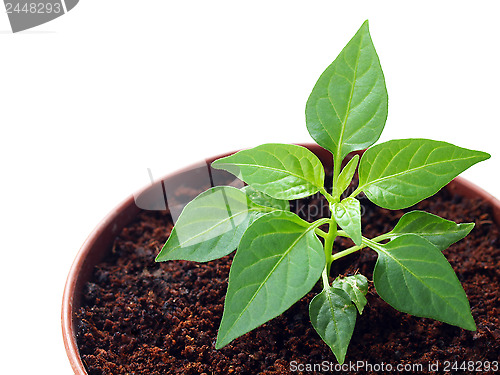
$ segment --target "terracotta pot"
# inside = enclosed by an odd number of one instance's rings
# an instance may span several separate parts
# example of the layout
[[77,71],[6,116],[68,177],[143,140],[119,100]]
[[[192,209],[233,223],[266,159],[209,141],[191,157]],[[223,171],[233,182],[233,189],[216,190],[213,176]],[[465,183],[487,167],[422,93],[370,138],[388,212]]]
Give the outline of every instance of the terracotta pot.
[[[201,192],[207,189],[210,185],[215,186],[232,179],[234,186],[243,186],[239,180],[222,171],[211,169],[210,164],[216,159],[230,154],[226,154],[210,158],[168,176],[145,188],[138,193],[125,200],[101,221],[83,244],[72,265],[65,286],[62,305],[62,328],[64,345],[73,370],[76,375],[88,375],[80,357],[76,339],[77,323],[77,313],[80,307],[84,284],[90,279],[93,269],[106,255],[111,249],[115,238],[119,234],[123,227],[130,223],[142,209],[165,209],[165,203],[170,192],[182,185],[188,187],[194,192]],[[496,222],[500,224],[500,201],[482,189],[462,178],[457,177],[444,188],[452,192],[467,198],[480,197],[492,206]],[[303,144],[318,156],[326,168],[331,168],[332,162],[330,153],[317,145],[309,144]],[[175,220],[182,208],[187,202],[168,201],[168,205]]]

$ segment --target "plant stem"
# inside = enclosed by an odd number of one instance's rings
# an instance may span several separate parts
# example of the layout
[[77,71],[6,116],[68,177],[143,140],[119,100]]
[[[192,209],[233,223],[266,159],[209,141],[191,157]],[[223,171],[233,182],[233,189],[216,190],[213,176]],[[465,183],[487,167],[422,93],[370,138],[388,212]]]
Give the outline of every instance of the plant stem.
[[332,195],[327,192],[325,188],[321,188],[320,191],[321,194],[323,194],[329,203],[332,204],[336,202],[336,200]]
[[377,243],[383,240],[388,239],[392,237],[392,233],[391,232],[387,232],[387,233],[380,235],[370,240],[376,242],[378,242]]
[[350,195],[350,197],[355,197],[359,194],[361,193],[363,187],[357,186],[359,187],[355,189]]
[[326,264],[325,267],[326,274],[328,277],[330,273],[330,269],[332,261],[332,254],[334,241],[337,236],[337,224],[336,222],[332,217],[329,222],[329,229],[327,237],[325,239],[324,249],[325,255]]
[[345,250],[344,250],[332,255],[332,262],[346,256],[362,249],[367,246],[363,244],[363,245],[358,246],[354,246]]
[[333,160],[334,166],[333,164],[334,169],[332,185],[332,192],[336,197],[337,193],[336,188],[338,182],[338,178],[340,174],[341,165],[340,150],[336,150],[338,151],[335,153],[334,162]]
[[333,254],[331,258],[332,262],[360,250],[366,247],[368,242],[371,242],[378,243],[383,240],[390,238],[390,233],[386,233],[386,234],[381,235],[374,238],[370,240],[364,237],[363,238],[363,244],[359,246],[354,246],[339,252],[335,254]]
[[328,234],[329,233],[327,233],[322,230],[318,228],[315,228],[315,233],[325,239],[327,238]]
[[350,238],[345,231],[341,230],[338,230],[337,232],[337,236],[346,237]]
[[362,239],[364,245],[366,246],[370,246],[372,249],[375,248],[379,248],[380,244],[377,242],[376,241],[365,238]]

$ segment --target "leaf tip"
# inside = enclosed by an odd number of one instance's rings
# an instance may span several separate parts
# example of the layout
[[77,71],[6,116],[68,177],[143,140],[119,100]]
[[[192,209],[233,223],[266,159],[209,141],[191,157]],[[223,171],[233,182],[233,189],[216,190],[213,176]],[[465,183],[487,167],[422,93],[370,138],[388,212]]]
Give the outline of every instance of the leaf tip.
[[217,159],[211,163],[211,167],[216,169],[220,169],[219,163],[220,165],[221,161],[222,160],[226,158],[220,158],[218,159]]
[[215,160],[211,163],[211,166],[216,169],[224,169],[223,163],[224,164],[228,162],[228,159],[230,163],[232,159],[232,157],[236,154],[232,154],[224,157],[221,157]]
[[356,246],[361,246],[362,244],[362,236],[360,235],[356,235],[356,237],[355,235],[353,239],[352,237],[352,239]]
[[463,316],[462,324],[457,325],[466,330],[471,331],[477,331],[477,327],[473,316],[470,308],[470,306],[468,310]]
[[338,363],[342,366],[345,361],[346,351],[339,351],[337,354],[331,347],[333,354],[334,354],[336,358]]
[[166,242],[158,254],[155,258],[155,262],[164,262],[169,260],[165,253],[166,252],[165,248],[166,249],[168,241]]
[[174,257],[169,257],[168,254],[169,253],[165,254],[164,255],[163,251],[159,251],[161,252],[156,256],[155,261],[156,262],[164,262],[172,260],[179,260],[178,258]]
[[[219,329],[216,340],[215,347],[216,350],[220,350],[221,349],[231,342],[232,340],[227,341],[227,334],[225,334],[222,338],[221,336],[221,332],[220,327]],[[222,321],[221,324],[222,326]]]
[[477,327],[473,317],[472,318],[472,314],[469,314],[468,319],[462,326],[462,328],[463,328],[470,331],[477,331]]
[[490,154],[486,152],[482,152],[483,157],[484,157],[483,161],[486,160],[490,159],[491,157],[491,155]]
[[466,231],[466,233],[464,237],[468,235],[472,230],[475,226],[475,223],[464,223],[459,225],[463,226]]
[[479,162],[487,160],[491,158],[491,156],[489,153],[482,151],[476,150],[472,150],[477,159],[479,160],[474,163],[475,164]]
[[218,350],[219,350],[225,346],[226,345],[221,345],[217,340],[215,344],[215,349]]

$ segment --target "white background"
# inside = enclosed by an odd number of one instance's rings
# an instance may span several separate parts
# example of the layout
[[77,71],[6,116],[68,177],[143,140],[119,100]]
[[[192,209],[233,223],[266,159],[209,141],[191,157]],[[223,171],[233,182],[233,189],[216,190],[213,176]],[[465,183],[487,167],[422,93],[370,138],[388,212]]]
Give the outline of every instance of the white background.
[[81,244],[97,223],[117,204],[148,182],[147,167],[158,177],[211,155],[268,142],[312,142],[305,127],[303,107],[319,74],[329,65],[365,19],[369,19],[371,33],[385,73],[389,97],[389,117],[381,140],[409,137],[432,138],[491,153],[493,157],[462,174],[500,198],[499,108],[500,93],[498,8],[495,1],[421,1],[417,2],[385,1],[165,1],[84,0],[64,17],[32,30],[12,35],[6,14],[0,13],[0,67],[1,253],[1,328],[0,374],[68,374],[72,373],[63,348],[60,325],[60,304],[66,275]]

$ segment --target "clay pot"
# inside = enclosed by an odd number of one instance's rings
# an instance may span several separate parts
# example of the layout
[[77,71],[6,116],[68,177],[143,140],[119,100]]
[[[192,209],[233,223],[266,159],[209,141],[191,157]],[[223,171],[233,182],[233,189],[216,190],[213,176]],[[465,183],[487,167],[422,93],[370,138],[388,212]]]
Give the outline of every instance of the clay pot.
[[[69,272],[64,291],[62,306],[62,325],[64,345],[73,370],[76,375],[88,375],[80,357],[76,339],[77,325],[77,313],[80,307],[84,284],[91,278],[93,268],[102,260],[111,249],[113,242],[124,226],[130,223],[142,209],[165,209],[169,193],[180,186],[187,186],[194,192],[201,192],[212,186],[224,184],[232,180],[231,185],[239,187],[243,186],[240,181],[222,171],[211,169],[211,162],[227,154],[214,157],[170,175],[145,188],[141,191],[125,200],[101,221],[85,241],[77,255]],[[500,224],[500,201],[495,198],[480,188],[462,178],[457,177],[444,188],[451,192],[467,198],[480,197],[492,206],[496,222]],[[318,156],[326,168],[331,168],[332,162],[330,153],[317,145],[303,144]],[[179,215],[182,208],[187,202],[168,201],[168,205],[174,219]]]

